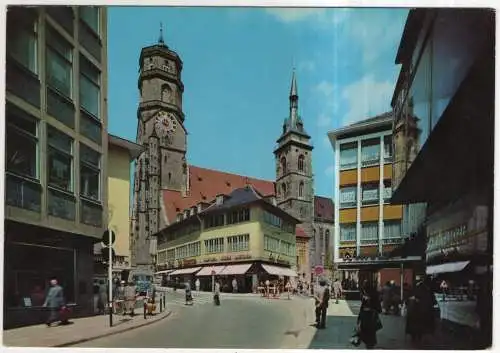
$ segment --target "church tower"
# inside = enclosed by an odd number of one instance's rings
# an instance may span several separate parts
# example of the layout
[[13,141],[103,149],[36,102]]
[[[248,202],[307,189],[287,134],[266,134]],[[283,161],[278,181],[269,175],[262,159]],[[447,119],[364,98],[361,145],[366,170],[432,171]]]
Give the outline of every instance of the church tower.
[[131,241],[132,266],[152,268],[156,251],[156,241],[151,236],[167,225],[164,215],[162,189],[167,189],[185,192],[187,173],[186,157],[187,145],[187,133],[184,126],[184,114],[182,110],[182,96],[184,88],[181,78],[182,62],[179,56],[164,43],[162,27],[158,43],[154,45],[143,48],[140,53],[138,88],[140,92],[140,100],[137,113],[138,120],[137,135],[136,139],[138,144],[145,146],[143,152],[136,162],[135,172],[134,195],[131,229],[132,236]]
[[310,143],[310,137],[306,132],[304,128],[302,119],[298,111],[298,102],[299,100],[296,76],[294,71],[292,77],[289,99],[289,116],[284,120],[282,133],[277,142],[278,145],[274,152],[276,163],[276,198],[278,206],[303,222],[296,226],[302,228],[309,237],[312,238],[313,232],[313,228],[314,212],[313,208],[314,202],[314,195],[312,165],[312,153],[313,147]]

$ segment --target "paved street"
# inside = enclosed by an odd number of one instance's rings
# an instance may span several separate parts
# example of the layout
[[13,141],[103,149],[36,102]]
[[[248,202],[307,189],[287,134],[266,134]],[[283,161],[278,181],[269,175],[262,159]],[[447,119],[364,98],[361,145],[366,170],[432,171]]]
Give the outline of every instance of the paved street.
[[299,321],[303,322],[303,308],[306,301],[301,298],[275,300],[262,298],[257,296],[241,296],[223,295],[221,299],[221,307],[213,306],[211,293],[203,293],[195,294],[193,306],[184,306],[184,291],[179,291],[175,293],[168,293],[167,300],[167,308],[172,311],[172,315],[167,319],[147,327],[80,344],[74,347],[110,347],[137,348],[141,347],[160,348],[243,348],[262,349],[281,348],[291,333],[297,331]]

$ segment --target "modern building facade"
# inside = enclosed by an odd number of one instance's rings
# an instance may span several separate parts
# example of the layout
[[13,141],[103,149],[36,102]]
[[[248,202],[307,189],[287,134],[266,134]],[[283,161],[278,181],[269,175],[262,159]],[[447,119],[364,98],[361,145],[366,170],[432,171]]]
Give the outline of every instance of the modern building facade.
[[395,116],[394,130],[404,141],[397,146],[396,154],[404,154],[411,150],[403,166],[396,172],[392,202],[408,204],[423,203],[427,205],[424,235],[426,246],[426,273],[440,280],[447,279],[451,288],[472,286],[473,298],[477,303],[470,315],[478,315],[483,347],[491,344],[493,233],[494,100],[495,92],[495,12],[484,9],[414,9],[409,13],[395,62],[402,65],[392,102]]
[[335,190],[334,261],[341,274],[341,279],[352,279],[356,282],[366,279],[384,283],[388,280],[394,280],[400,283],[403,274],[403,281],[411,283],[411,271],[401,272],[398,263],[395,269],[391,269],[395,263],[387,258],[391,251],[399,244],[403,243],[403,235],[401,231],[402,206],[390,204],[392,176],[392,131],[393,117],[391,113],[384,114],[350,125],[328,133],[335,153]]
[[204,290],[212,290],[212,273],[222,280],[222,288],[231,288],[232,279],[237,279],[239,292],[248,292],[255,291],[259,283],[270,277],[297,277],[296,268],[296,241],[295,226],[300,221],[277,207],[274,197],[265,198],[250,185],[234,190],[228,195],[217,195],[216,199],[209,203],[200,203],[185,212],[178,214],[177,221],[160,231],[158,235],[158,265],[161,270],[166,271],[173,280],[193,282],[194,278],[199,278]]
[[[109,133],[108,138],[108,228],[114,231],[116,238],[113,247],[114,251],[113,270],[117,275],[124,270],[128,270],[131,268],[130,259],[130,223],[131,205],[130,205],[132,185],[131,176],[131,164],[139,155],[142,151],[142,146],[136,144],[123,138],[110,134]],[[107,263],[108,261],[108,253],[103,252],[101,243],[96,243],[94,249],[95,256],[94,275],[107,277],[108,271]]]
[[42,310],[40,301],[52,277],[56,277],[64,288],[66,300],[77,304],[75,315],[92,312],[93,245],[101,237],[107,223],[107,163],[108,145],[107,122],[107,16],[106,8],[89,6],[35,6],[29,7],[9,6],[7,13],[6,70],[6,141],[4,273],[4,327],[11,327],[45,320],[46,313]]
[[[311,239],[313,235],[314,211],[314,198],[312,168],[312,146],[299,113],[297,79],[293,73],[289,97],[289,117],[284,121],[274,154],[276,161],[276,181],[270,181],[189,165],[186,159],[187,147],[187,131],[184,125],[184,116],[182,105],[184,87],[182,81],[182,61],[178,54],[166,45],[161,34],[158,43],[142,49],[139,62],[140,68],[139,80],[140,100],[138,112],[137,144],[144,146],[144,151],[138,158],[135,171],[133,211],[131,222],[132,242],[131,246],[132,266],[154,269],[156,250],[156,240],[152,235],[177,221],[177,214],[191,209],[201,202],[208,202],[220,194],[228,195],[233,190],[250,184],[264,197],[275,196],[279,207],[302,221],[297,228],[298,237],[302,239]],[[307,248],[307,256],[303,256],[301,273],[306,274],[306,279],[310,281],[312,268],[309,259],[317,256],[310,253],[310,241],[301,241]]]

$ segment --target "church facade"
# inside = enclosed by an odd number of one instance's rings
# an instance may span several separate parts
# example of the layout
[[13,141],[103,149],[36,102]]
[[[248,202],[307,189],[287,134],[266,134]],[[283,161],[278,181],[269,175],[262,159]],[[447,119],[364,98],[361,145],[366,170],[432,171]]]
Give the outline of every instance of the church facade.
[[181,77],[183,64],[181,58],[165,44],[161,35],[158,43],[142,49],[139,60],[140,70],[138,85],[140,96],[138,111],[137,143],[144,146],[144,151],[137,160],[135,171],[133,208],[131,218],[131,262],[133,267],[155,270],[156,240],[154,235],[167,226],[195,212],[198,204],[209,203],[219,195],[228,195],[235,189],[250,185],[264,197],[275,197],[279,207],[300,221],[296,228],[297,238],[307,245],[297,262],[297,272],[309,282],[314,265],[324,265],[325,254],[331,250],[324,245],[333,243],[333,239],[327,241],[315,239],[315,205],[322,204],[324,208],[332,210],[330,215],[322,215],[333,223],[333,205],[331,199],[314,196],[312,161],[313,148],[298,109],[299,97],[295,73],[293,74],[289,98],[290,104],[289,116],[283,123],[282,132],[277,141],[277,147],[274,151],[276,162],[276,181],[264,180],[189,165],[186,160],[187,142],[182,105],[183,85]]

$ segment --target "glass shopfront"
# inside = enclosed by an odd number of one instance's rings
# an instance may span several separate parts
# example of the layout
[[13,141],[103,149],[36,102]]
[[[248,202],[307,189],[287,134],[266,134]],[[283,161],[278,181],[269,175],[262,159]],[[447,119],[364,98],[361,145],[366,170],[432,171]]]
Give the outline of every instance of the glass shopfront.
[[4,306],[8,308],[25,307],[39,307],[43,305],[49,286],[50,279],[56,278],[64,291],[65,300],[68,302],[75,302],[75,251],[71,249],[44,246],[26,243],[6,243],[5,253]]

